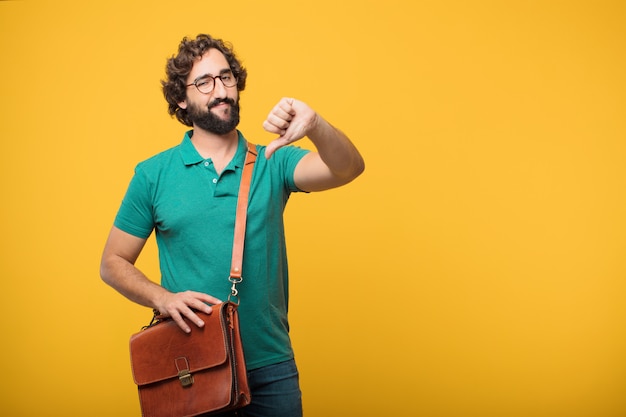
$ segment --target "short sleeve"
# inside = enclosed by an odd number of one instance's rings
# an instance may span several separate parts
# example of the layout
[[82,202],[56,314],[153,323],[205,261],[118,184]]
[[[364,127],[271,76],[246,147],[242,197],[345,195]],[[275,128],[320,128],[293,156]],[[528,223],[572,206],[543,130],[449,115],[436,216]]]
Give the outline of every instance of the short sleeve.
[[303,157],[311,151],[294,146],[287,146],[278,149],[270,159],[270,161],[275,158],[280,161],[281,170],[284,176],[285,186],[289,192],[302,192],[296,185],[294,179],[295,168]]
[[146,175],[138,166],[130,183],[114,222],[116,227],[130,234],[140,238],[148,238],[153,230],[155,225],[153,213],[153,205],[151,195],[150,186]]

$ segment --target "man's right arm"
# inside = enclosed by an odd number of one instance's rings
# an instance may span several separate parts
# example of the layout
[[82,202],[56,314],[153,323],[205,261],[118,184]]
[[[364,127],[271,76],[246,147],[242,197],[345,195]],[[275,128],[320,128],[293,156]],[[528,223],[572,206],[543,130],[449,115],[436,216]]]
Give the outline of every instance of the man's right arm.
[[147,278],[140,270],[135,267],[135,263],[147,240],[127,233],[114,226],[111,230],[104,249],[101,261],[100,272],[102,280],[132,301],[145,306],[156,309],[164,316],[169,316],[186,332],[192,331],[181,317],[185,316],[201,328],[204,324],[191,309],[195,309],[210,314],[212,308],[206,303],[213,304],[221,303],[221,301],[207,294],[191,291],[176,293],[171,292]]

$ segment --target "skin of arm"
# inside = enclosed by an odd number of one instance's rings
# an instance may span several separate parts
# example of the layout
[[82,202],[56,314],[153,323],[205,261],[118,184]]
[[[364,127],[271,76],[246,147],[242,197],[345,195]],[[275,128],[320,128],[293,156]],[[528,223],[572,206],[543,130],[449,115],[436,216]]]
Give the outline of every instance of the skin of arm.
[[266,157],[270,157],[273,152],[306,136],[312,141],[318,151],[307,154],[297,166],[294,175],[294,179],[297,186],[304,191],[320,191],[341,186],[353,180],[363,172],[365,167],[363,159],[359,152],[346,135],[334,127],[303,102],[290,98],[283,98],[272,110],[263,124],[265,131],[281,135],[266,147]]

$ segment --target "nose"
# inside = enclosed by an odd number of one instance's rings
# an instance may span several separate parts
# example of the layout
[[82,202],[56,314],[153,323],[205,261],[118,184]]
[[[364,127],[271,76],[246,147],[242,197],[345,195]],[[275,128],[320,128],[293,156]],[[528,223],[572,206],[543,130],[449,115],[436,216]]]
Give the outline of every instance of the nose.
[[214,87],[212,92],[214,97],[219,98],[223,98],[227,96],[227,89],[224,84],[220,77],[216,77],[214,80]]

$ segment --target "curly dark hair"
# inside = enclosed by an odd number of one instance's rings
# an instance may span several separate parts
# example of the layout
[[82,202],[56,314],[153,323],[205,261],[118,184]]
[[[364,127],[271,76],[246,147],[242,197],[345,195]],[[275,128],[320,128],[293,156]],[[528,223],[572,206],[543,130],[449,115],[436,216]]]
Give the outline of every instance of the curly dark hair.
[[168,114],[175,116],[182,123],[188,126],[194,125],[187,114],[187,110],[179,107],[178,104],[186,99],[186,80],[193,66],[194,62],[198,59],[207,51],[213,48],[219,50],[225,57],[233,73],[237,78],[237,88],[241,93],[245,88],[247,75],[247,71],[235,55],[233,48],[231,44],[220,39],[214,38],[206,34],[200,34],[194,39],[184,38],[179,45],[178,54],[168,59],[166,66],[166,79],[161,81],[163,93],[168,104]]

